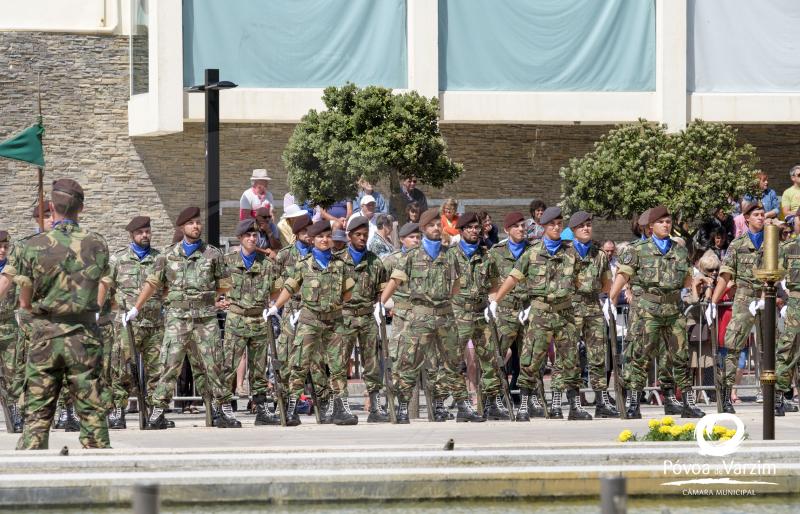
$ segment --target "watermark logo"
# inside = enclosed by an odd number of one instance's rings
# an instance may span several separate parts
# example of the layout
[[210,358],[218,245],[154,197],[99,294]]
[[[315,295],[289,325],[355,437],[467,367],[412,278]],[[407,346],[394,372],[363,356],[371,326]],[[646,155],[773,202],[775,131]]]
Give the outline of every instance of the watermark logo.
[[[744,424],[740,418],[733,414],[727,413],[709,413],[698,421],[695,428],[695,437],[699,447],[699,453],[706,456],[721,457],[729,455],[735,452],[741,444],[745,436],[745,428]],[[734,436],[727,440],[723,441],[717,441],[707,440],[706,437],[711,437],[715,424],[726,421],[733,422],[736,426],[736,432]]]

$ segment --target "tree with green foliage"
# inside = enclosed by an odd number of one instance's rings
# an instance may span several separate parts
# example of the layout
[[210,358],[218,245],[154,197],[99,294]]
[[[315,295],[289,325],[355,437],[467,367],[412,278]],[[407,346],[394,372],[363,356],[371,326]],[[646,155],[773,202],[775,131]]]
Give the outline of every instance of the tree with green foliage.
[[664,204],[676,218],[675,227],[686,235],[693,224],[702,221],[718,208],[728,206],[730,199],[738,199],[757,190],[756,172],[757,160],[754,147],[748,144],[737,144],[737,130],[727,125],[697,120],[689,124],[686,129],[677,133],[667,133],[665,126],[639,119],[638,123],[618,126],[607,133],[594,146],[594,150],[583,157],[571,159],[569,165],[561,169],[563,206],[570,212],[582,209],[607,219],[627,219],[651,207]]
[[321,112],[310,110],[296,127],[283,153],[283,159],[288,175],[290,189],[299,202],[308,201],[313,205],[329,206],[335,202],[356,197],[358,179],[363,175],[369,182],[376,183],[387,177],[391,186],[393,203],[400,192],[399,185],[401,179],[414,176],[423,183],[437,188],[456,180],[462,172],[462,166],[448,159],[445,142],[439,130],[438,119],[438,99],[428,99],[413,91],[397,95],[387,88],[372,86],[361,89],[350,83],[342,87],[329,87],[324,90],[323,100],[327,109]]

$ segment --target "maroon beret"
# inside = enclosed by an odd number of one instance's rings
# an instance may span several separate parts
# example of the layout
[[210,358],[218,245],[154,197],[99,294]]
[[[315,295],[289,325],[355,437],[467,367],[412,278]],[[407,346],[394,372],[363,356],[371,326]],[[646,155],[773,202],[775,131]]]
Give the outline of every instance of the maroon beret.
[[755,210],[758,209],[764,210],[763,204],[759,201],[755,200],[757,201],[743,202],[742,210],[742,214],[745,215],[751,214],[750,213]]
[[199,207],[187,207],[180,212],[177,218],[175,225],[179,228],[191,220],[195,218],[199,217],[201,212]]
[[648,225],[649,221],[649,216],[652,209],[646,209],[646,210],[642,212],[637,221],[638,225],[640,226],[644,226]]
[[74,180],[65,178],[54,181],[52,185],[53,191],[56,191],[67,194],[77,199],[83,204],[84,198],[84,192],[79,183]]
[[414,233],[419,233],[419,224],[410,222],[405,224],[399,229],[398,234],[400,238],[404,238]]
[[466,212],[460,215],[456,223],[456,228],[460,230],[468,225],[479,221],[476,212]]
[[238,237],[243,235],[249,232],[258,232],[258,228],[256,226],[256,221],[252,218],[239,221],[236,227],[235,231],[235,235]]
[[504,218],[504,228],[507,229],[516,224],[520,222],[525,220],[525,216],[521,213],[517,211],[506,214]]
[[355,230],[361,227],[369,227],[369,219],[364,216],[355,216],[350,219],[347,225],[347,231],[350,232]]
[[129,232],[133,232],[139,229],[151,227],[151,221],[150,217],[144,216],[136,216],[127,224],[126,229]]
[[327,220],[319,220],[313,224],[309,227],[307,232],[309,236],[313,237],[321,234],[327,231],[332,231],[331,223]]
[[647,219],[647,224],[651,224],[656,222],[657,220],[670,215],[668,210],[664,205],[659,205],[649,210],[649,213]]
[[419,221],[419,225],[420,229],[424,229],[426,225],[440,218],[440,214],[438,208],[430,208],[421,214]]
[[306,214],[298,216],[292,221],[292,231],[295,235],[299,234],[302,230],[311,225],[311,218]]

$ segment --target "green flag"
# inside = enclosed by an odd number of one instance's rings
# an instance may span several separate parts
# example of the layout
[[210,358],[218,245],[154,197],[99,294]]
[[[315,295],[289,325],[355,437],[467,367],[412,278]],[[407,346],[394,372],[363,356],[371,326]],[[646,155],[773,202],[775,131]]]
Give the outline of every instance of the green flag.
[[0,157],[4,157],[34,164],[43,168],[45,164],[42,144],[42,136],[44,132],[44,126],[39,122],[18,133],[14,136],[6,141],[0,142]]

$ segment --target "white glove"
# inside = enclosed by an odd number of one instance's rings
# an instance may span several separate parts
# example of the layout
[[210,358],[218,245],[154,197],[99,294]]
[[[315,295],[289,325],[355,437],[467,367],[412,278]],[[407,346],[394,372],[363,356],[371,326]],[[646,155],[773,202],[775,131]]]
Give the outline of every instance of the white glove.
[[100,315],[98,311],[95,315],[95,319],[97,323],[99,320]]
[[529,317],[529,315],[532,305],[530,305],[525,309],[521,310],[518,315],[518,318],[520,322],[524,324],[527,320]]
[[785,319],[787,315],[788,305],[784,305],[780,310],[780,317]]
[[752,316],[755,316],[758,310],[763,310],[765,304],[763,299],[759,299],[761,300],[755,300],[751,302],[748,308]]
[[705,311],[706,322],[710,325],[712,325],[714,320],[718,317],[718,309],[717,304],[713,303],[709,303]]
[[262,316],[265,321],[268,321],[270,316],[278,316],[278,309],[277,307],[273,305],[268,309],[264,309]]
[[[487,309],[492,318],[497,319],[497,311],[498,305],[496,301],[495,300],[491,300]],[[488,315],[487,317],[487,323],[488,321]]]
[[604,302],[602,308],[603,314],[606,321],[609,325],[613,322],[612,320],[616,321],[617,314],[615,305],[611,303],[610,299],[607,298]]
[[379,327],[384,323],[385,311],[385,306],[380,302],[375,302],[373,314],[377,324]]
[[295,311],[289,318],[290,324],[293,329],[295,329],[300,315],[300,311]]
[[133,320],[137,317],[139,312],[137,308],[134,305],[123,317],[122,322],[123,326],[127,326],[128,322],[132,321]]

